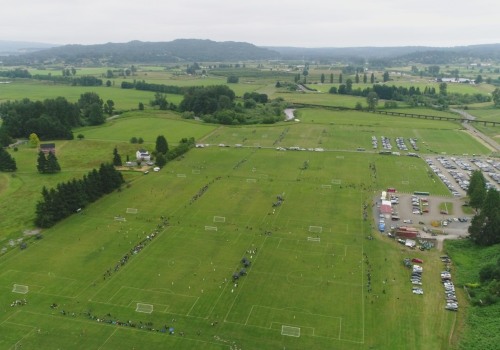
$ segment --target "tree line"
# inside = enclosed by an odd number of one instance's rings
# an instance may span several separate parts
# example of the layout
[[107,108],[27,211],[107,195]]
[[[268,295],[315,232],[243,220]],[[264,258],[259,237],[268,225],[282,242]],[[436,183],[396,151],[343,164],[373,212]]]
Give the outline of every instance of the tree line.
[[114,110],[114,103],[111,99],[105,102],[95,93],[88,92],[81,95],[77,103],[70,103],[65,97],[58,97],[54,99],[46,99],[43,101],[33,101],[27,98],[21,100],[9,101],[0,104],[0,116],[2,119],[2,124],[0,127],[0,140],[4,146],[9,144],[13,138],[21,137],[26,138],[32,133],[36,133],[40,139],[44,140],[53,139],[73,139],[72,128],[83,125],[97,125],[105,123],[105,117],[104,113],[111,115]]
[[164,93],[178,94],[181,95],[187,91],[188,87],[183,87],[171,85],[160,84],[148,83],[144,81],[134,81],[132,82],[123,81],[121,84],[121,89],[134,89],[144,91],[148,91]]
[[423,105],[427,106],[436,105],[444,106],[476,103],[487,102],[491,101],[491,96],[478,93],[472,94],[448,93],[446,83],[440,83],[438,91],[433,87],[426,87],[423,91],[418,87],[406,87],[391,85],[393,86],[379,84],[375,84],[371,87],[353,89],[353,80],[347,79],[345,84],[341,84],[337,87],[331,87],[329,91],[332,94],[340,94],[367,97],[370,93],[375,92],[380,99],[406,102],[413,106]]
[[67,182],[57,184],[56,188],[47,189],[45,186],[42,190],[42,199],[37,203],[34,224],[39,227],[44,228],[51,227],[61,220],[69,216],[85,207],[91,203],[121,187],[124,181],[121,173],[115,169],[112,164],[101,164],[99,170],[94,169],[84,176],[79,180],[73,179]]

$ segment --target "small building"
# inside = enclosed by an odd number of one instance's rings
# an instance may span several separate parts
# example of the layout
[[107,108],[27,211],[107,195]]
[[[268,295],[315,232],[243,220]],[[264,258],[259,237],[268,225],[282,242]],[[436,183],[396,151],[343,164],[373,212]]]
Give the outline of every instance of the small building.
[[44,144],[40,144],[39,149],[45,154],[46,154],[50,153],[55,154],[56,150],[55,144],[53,143],[48,143]]
[[151,156],[147,150],[143,149],[139,149],[136,153],[136,159],[140,161],[149,161],[151,160]]

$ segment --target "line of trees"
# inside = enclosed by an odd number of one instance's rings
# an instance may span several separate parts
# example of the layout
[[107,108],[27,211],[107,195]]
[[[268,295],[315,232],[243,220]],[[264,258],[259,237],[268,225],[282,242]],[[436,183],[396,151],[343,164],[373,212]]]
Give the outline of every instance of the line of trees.
[[69,216],[105,195],[110,193],[120,188],[124,181],[121,173],[115,169],[112,164],[101,164],[99,170],[94,169],[79,180],[74,179],[64,183],[60,183],[54,188],[48,189],[44,186],[41,193],[43,198],[36,205],[35,225],[42,228],[47,228],[53,226],[59,221]]
[[332,94],[340,94],[367,97],[370,92],[376,92],[380,99],[402,101],[406,102],[413,106],[420,105],[440,105],[446,107],[453,104],[465,104],[487,102],[491,101],[493,97],[479,93],[473,94],[447,93],[447,83],[441,83],[438,91],[433,87],[426,87],[422,92],[419,87],[405,87],[401,86],[397,87],[395,85],[389,86],[387,85],[375,84],[371,87],[354,89],[352,80],[348,78],[344,84],[340,84],[338,87],[334,86],[328,91]]
[[188,88],[186,87],[175,86],[171,85],[159,84],[148,83],[144,81],[136,81],[130,82],[124,81],[120,84],[122,89],[134,89],[144,91],[148,91],[164,93],[177,94],[181,95],[185,93]]
[[73,139],[72,128],[83,125],[97,125],[105,123],[104,111],[111,115],[114,110],[114,101],[108,100],[105,105],[101,98],[96,93],[88,92],[81,95],[77,103],[71,103],[63,97],[58,97],[54,99],[47,99],[43,101],[33,101],[27,98],[21,100],[9,101],[0,104],[0,116],[2,119],[2,124],[0,127],[0,132],[2,143],[9,141],[9,138],[16,138],[21,137],[28,138],[30,134],[36,133],[41,140],[56,139]]

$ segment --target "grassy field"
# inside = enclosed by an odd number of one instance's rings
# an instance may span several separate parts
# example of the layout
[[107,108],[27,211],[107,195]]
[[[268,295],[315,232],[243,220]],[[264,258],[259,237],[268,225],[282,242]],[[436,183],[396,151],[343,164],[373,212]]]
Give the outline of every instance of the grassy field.
[[[174,113],[148,110],[128,112],[100,127],[86,127],[74,131],[85,136],[84,140],[56,141],[57,156],[63,172],[53,175],[39,175],[36,170],[36,150],[23,146],[13,153],[19,169],[15,174],[0,174],[0,219],[2,223],[0,265],[0,349],[87,348],[264,349],[444,349],[456,347],[464,321],[464,313],[445,313],[439,274],[442,268],[438,251],[412,251],[377,233],[370,212],[374,198],[381,190],[394,186],[401,192],[426,191],[443,196],[451,195],[444,185],[428,175],[428,167],[421,158],[379,155],[371,146],[371,136],[417,138],[423,153],[488,154],[488,150],[451,122],[383,116],[351,111],[343,112],[306,108],[295,111],[300,122],[245,126],[216,126],[182,119]],[[153,150],[156,135],[164,134],[171,146],[187,136],[211,146],[194,149],[157,172],[124,171],[127,185],[42,233],[42,240],[24,235],[23,231],[30,230],[41,188],[81,176],[104,161],[110,161],[115,145],[122,156],[133,158],[138,146]],[[76,101],[85,88],[31,84],[15,81],[1,98],[13,99],[30,92],[41,98],[63,95]],[[324,94],[274,93],[291,101],[351,107],[362,98]],[[116,108],[132,108],[152,98],[153,93],[102,87],[97,91],[103,100],[116,95]],[[410,273],[401,263],[404,257],[424,258],[424,295],[411,294]],[[255,90],[275,92],[273,85],[267,80],[236,84],[237,94]],[[150,69],[147,77],[160,83],[173,84],[160,69]],[[325,148],[325,152],[305,151],[277,151],[275,147]],[[232,274],[242,271],[244,257],[252,263],[236,282]],[[12,293],[15,284],[29,286],[28,294]],[[152,313],[136,311],[138,303],[153,307]],[[131,136],[144,138],[144,145],[129,144]],[[368,220],[363,220],[363,205],[368,207]],[[196,79],[178,84],[199,85]],[[19,249],[20,240],[27,242],[27,249]],[[26,306],[14,302],[26,298]],[[279,195],[285,200],[276,207]],[[128,208],[138,209],[133,215]]]
[[[310,165],[306,171],[300,169],[305,158],[303,153],[258,149],[205,148],[192,150],[181,162],[173,162],[160,172],[136,178],[131,187],[109,196],[45,232],[42,240],[31,242],[27,250],[12,250],[2,257],[0,279],[3,290],[0,299],[4,306],[19,297],[28,299],[28,305],[9,308],[0,320],[0,329],[10,334],[0,342],[2,349],[21,344],[25,348],[43,347],[110,348],[148,344],[152,348],[165,344],[182,349],[197,347],[221,349],[233,344],[246,349],[264,349],[284,346],[291,349],[314,348],[364,349],[375,347],[419,349],[446,347],[454,313],[430,313],[443,302],[431,290],[440,288],[440,283],[431,279],[434,252],[415,254],[429,260],[428,292],[424,297],[411,294],[407,272],[399,261],[409,253],[378,237],[371,241],[365,239],[371,232],[371,221],[362,221],[362,204],[371,202],[371,193],[364,189],[369,173],[370,156],[361,154],[342,154],[343,158],[317,152],[308,154]],[[243,256],[253,263],[235,285],[232,274],[241,270]],[[14,284],[28,285],[30,293],[19,296],[10,292]],[[153,305],[152,314],[135,312],[137,303]],[[282,325],[292,334],[300,329],[300,337],[282,335]],[[277,194],[283,195],[284,203],[273,209]],[[175,328],[175,335],[169,335],[162,332],[165,326]],[[381,319],[379,314],[394,309],[393,316]],[[135,254],[130,252],[142,241],[145,247]],[[127,208],[138,208],[137,214],[127,214]],[[168,226],[163,227],[161,216],[168,217]],[[130,256],[124,265],[117,263],[126,255]],[[373,281],[367,290],[367,272]],[[127,221],[114,221],[115,216],[123,216]],[[341,184],[332,184],[333,178]]]
[[[445,250],[452,259],[454,267],[452,271],[455,284],[461,287],[468,283],[479,283],[479,272],[486,264],[496,264],[500,251],[500,245],[496,245],[485,248],[476,246],[469,241],[465,240],[458,241],[446,241]],[[498,317],[500,310],[500,304],[497,303],[488,307],[468,306],[465,310],[467,317],[468,326],[465,331],[461,336],[460,349],[496,349],[500,340],[498,333],[494,331],[497,327],[498,323]]]

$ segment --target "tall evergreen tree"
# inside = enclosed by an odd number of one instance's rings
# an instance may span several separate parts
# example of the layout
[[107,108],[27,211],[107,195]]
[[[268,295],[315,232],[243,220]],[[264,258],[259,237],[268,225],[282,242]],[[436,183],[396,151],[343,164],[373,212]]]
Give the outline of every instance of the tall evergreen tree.
[[17,166],[15,160],[4,148],[0,147],[0,171],[4,171],[9,172],[17,170]]
[[333,84],[334,76],[332,72],[330,75],[330,83]]
[[39,173],[46,173],[47,171],[47,159],[44,153],[45,152],[39,151],[38,155],[37,164],[37,169]]
[[169,151],[168,144],[166,139],[163,135],[159,135],[156,140],[155,150],[159,153],[165,154]]
[[166,165],[167,161],[165,155],[162,153],[158,153],[156,157],[156,165],[161,168]]
[[494,188],[490,188],[487,193],[482,206],[480,212],[473,217],[468,231],[472,240],[477,244],[487,246],[500,243],[500,193]]
[[470,206],[476,209],[476,210],[481,208],[484,200],[486,196],[486,181],[482,172],[478,170],[472,172],[470,179],[470,183],[467,192],[468,197],[469,195],[469,202]]
[[61,168],[58,162],[57,158],[53,152],[49,152],[47,158],[47,165],[46,172],[49,173],[56,173],[61,171]]
[[116,166],[122,166],[122,162],[121,157],[118,152],[116,145],[113,151],[113,165]]
[[375,82],[375,78],[374,73],[372,73],[370,79],[371,84],[373,84]]

